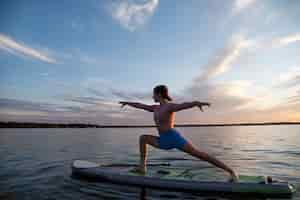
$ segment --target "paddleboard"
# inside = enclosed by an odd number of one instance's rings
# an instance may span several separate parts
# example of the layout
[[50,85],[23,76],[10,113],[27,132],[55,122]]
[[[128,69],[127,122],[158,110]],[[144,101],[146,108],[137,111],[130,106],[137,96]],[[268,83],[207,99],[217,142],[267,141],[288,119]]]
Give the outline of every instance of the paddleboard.
[[105,165],[83,160],[74,160],[71,165],[73,174],[82,177],[96,179],[102,181],[107,181],[122,184],[135,185],[135,186],[155,188],[179,191],[207,192],[234,193],[251,195],[274,196],[291,196],[295,191],[295,187],[287,182],[273,182],[270,177],[267,178],[263,176],[253,176],[239,175],[239,182],[233,183],[223,180],[205,180],[202,175],[198,173],[198,175],[186,169],[177,169],[166,167],[148,166],[146,175],[133,172],[130,171],[134,168],[134,166],[118,164]]

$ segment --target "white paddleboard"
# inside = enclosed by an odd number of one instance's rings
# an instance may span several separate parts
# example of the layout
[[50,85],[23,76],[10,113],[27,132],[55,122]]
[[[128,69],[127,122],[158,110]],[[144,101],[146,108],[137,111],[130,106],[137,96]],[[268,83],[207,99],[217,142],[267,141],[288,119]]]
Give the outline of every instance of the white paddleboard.
[[179,191],[177,190],[200,192],[213,192],[232,193],[269,196],[291,196],[295,191],[295,187],[287,182],[269,182],[262,176],[240,176],[239,182],[235,183],[225,181],[212,181],[204,180],[194,175],[189,174],[187,170],[179,169],[177,170],[173,169],[167,170],[169,169],[160,170],[156,168],[148,167],[147,173],[144,175],[129,171],[135,167],[126,165],[110,165],[102,166],[96,163],[82,160],[75,160],[72,164],[72,173],[81,177],[91,178],[103,181],[108,181],[116,183],[163,189],[174,190]]

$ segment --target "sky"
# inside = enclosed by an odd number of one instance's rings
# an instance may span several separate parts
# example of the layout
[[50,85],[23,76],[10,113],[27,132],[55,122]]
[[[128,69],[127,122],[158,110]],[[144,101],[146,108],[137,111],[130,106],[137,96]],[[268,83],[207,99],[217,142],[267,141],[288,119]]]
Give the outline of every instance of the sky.
[[300,121],[300,20],[300,1],[296,0],[275,1],[271,0],[220,0],[200,1],[196,0],[184,1],[140,0],[95,0],[79,1],[63,0],[59,1],[17,0],[3,0],[0,9],[0,121],[75,123],[94,123],[106,125],[131,125],[154,124],[152,113],[128,107],[120,108],[119,101],[128,101],[155,104],[152,99],[152,89],[159,84],[166,84],[175,103],[198,101],[210,102],[211,106],[202,112],[196,107],[176,113],[176,124],[192,123],[235,123]]

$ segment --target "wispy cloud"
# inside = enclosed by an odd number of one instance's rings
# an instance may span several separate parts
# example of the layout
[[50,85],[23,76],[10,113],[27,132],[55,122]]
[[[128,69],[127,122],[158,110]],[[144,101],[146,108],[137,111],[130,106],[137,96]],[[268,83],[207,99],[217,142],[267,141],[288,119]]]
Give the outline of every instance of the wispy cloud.
[[240,107],[249,103],[253,99],[247,92],[251,85],[251,82],[247,81],[239,80],[241,81],[233,81],[218,83],[209,82],[205,83],[200,83],[194,82],[184,89],[183,94],[184,98],[189,100],[193,99],[197,99],[203,101],[210,101],[213,105],[214,109],[221,111],[226,111],[238,109]]
[[151,124],[150,119],[147,119],[147,113],[132,109],[121,109],[119,104],[116,102],[103,101],[90,97],[70,97],[68,100],[66,97],[65,101],[69,101],[73,103],[79,103],[82,105],[66,105],[46,103],[28,101],[24,100],[14,99],[0,98],[0,120],[5,121],[18,121],[41,122],[67,123],[71,122],[82,123],[86,123],[111,124]]
[[206,66],[204,66],[203,71],[195,80],[200,82],[202,81],[206,81],[224,73],[228,71],[232,68],[234,62],[240,57],[242,53],[247,51],[254,52],[262,49],[266,49],[282,47],[289,45],[296,42],[300,42],[300,34],[291,34],[286,36],[268,39],[260,40],[254,40],[246,39],[241,35],[237,35],[233,36],[231,40],[227,44],[224,48],[217,52],[215,56],[210,60]]
[[213,78],[221,74],[226,72],[231,69],[233,63],[240,55],[243,49],[248,48],[251,44],[251,42],[246,40],[241,36],[235,36],[237,37],[233,37],[233,38],[217,55],[212,58],[204,68],[204,71],[197,77],[195,81],[205,81],[209,79]]
[[118,101],[123,100],[144,100],[148,101],[151,100],[152,94],[152,89],[150,89],[146,91],[134,91],[124,88],[123,85],[119,85],[109,80],[103,79],[100,77],[95,78],[91,77],[84,80],[81,84],[81,85],[88,93],[93,95],[97,97],[98,98],[109,100],[114,100]]
[[54,63],[58,62],[56,60],[45,53],[40,51],[36,49],[34,49],[26,45],[16,41],[8,36],[5,35],[0,33],[0,49],[9,53],[11,53],[17,55],[22,55],[26,56],[49,63]]
[[300,67],[292,67],[294,68],[290,68],[288,71],[281,74],[279,76],[278,82],[273,86],[276,88],[288,88],[296,86],[300,86]]
[[96,105],[100,105],[101,101],[103,101],[103,99],[92,97],[65,97],[64,100],[69,101],[70,101],[83,104]]
[[35,112],[45,113],[52,112],[58,110],[59,110],[59,108],[58,106],[54,104],[46,103],[35,102],[23,100],[16,99],[0,98],[0,110],[4,110],[2,109],[9,110],[13,110]]
[[[255,52],[264,48],[270,48],[275,47],[269,44],[274,40],[282,39],[280,38],[261,40],[262,41],[245,39],[242,35],[237,35],[233,37],[221,51],[217,52],[216,56],[211,59],[201,72],[189,85],[184,88],[183,93],[184,98],[208,100],[213,103],[215,109],[222,113],[228,113],[238,109],[242,113],[248,110],[263,110],[272,107],[274,100],[271,99],[275,96],[268,93],[265,88],[259,88],[250,82],[246,80],[231,81],[218,83],[214,82],[213,78],[222,74],[230,70],[234,66],[234,62],[239,59],[242,53]],[[290,85],[299,83],[298,76],[294,72],[281,84]],[[252,87],[253,91],[259,90],[265,92],[258,95],[250,94],[249,91]],[[289,43],[286,42],[285,45],[289,44],[298,40],[294,39],[289,41]],[[291,37],[282,37],[286,39]]]
[[123,27],[130,31],[134,31],[135,30],[139,27],[145,24],[147,21],[153,14],[158,6],[159,2],[159,0],[148,0],[143,4],[137,4],[127,0],[125,0],[121,1],[115,2],[111,4],[109,10],[113,18],[119,22]]
[[233,14],[237,14],[253,5],[256,1],[257,0],[234,0],[233,4],[233,8],[232,10]]
[[149,102],[150,100],[151,102],[152,93],[151,88],[149,91],[151,92],[133,91],[129,91],[118,88],[111,85],[112,86],[105,86],[100,89],[97,89],[92,87],[88,87],[87,90],[87,91],[96,96],[107,100],[110,99],[110,100],[123,101],[136,101],[140,100]]
[[274,118],[274,121],[295,121],[300,120],[300,105],[299,92],[298,90],[298,95],[296,95],[293,97],[286,98],[286,100],[278,104],[267,109],[263,110],[262,114],[267,114],[271,117],[269,118]]
[[282,37],[276,38],[271,41],[271,45],[274,46],[284,46],[292,43],[299,42],[300,42],[300,33],[295,33],[297,34],[293,34]]
[[[205,114],[196,109],[182,112],[177,114],[177,121],[182,121],[186,123],[196,123],[200,121],[203,123],[227,123],[250,122],[277,121],[291,121],[300,120],[300,91],[285,99],[277,100],[274,94],[274,90],[265,88],[257,88],[257,85],[249,81],[244,80],[232,81],[218,83],[212,82],[196,83],[194,82],[185,89],[181,95],[183,100],[193,100],[207,101],[212,104],[210,108],[205,109]],[[249,91],[255,91],[259,89],[261,91],[256,94],[250,94]]]
[[297,42],[300,42],[300,33],[291,33],[291,34],[279,37],[267,38],[266,38],[259,40],[252,40],[252,42],[250,46],[248,47],[252,50],[257,50],[274,48],[278,48],[287,46]]
[[295,95],[288,97],[288,103],[299,103],[300,105],[300,90],[298,90]]

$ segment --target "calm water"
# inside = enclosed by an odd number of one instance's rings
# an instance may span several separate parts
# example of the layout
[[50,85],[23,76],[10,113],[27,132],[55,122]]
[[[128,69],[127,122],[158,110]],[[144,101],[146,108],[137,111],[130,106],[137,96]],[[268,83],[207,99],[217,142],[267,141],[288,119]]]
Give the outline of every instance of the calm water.
[[[241,199],[237,197],[221,197],[217,195],[204,196],[182,192],[175,192],[150,189],[143,191],[137,187],[79,180],[71,177],[70,163],[74,159],[85,159],[102,163],[138,163],[139,156],[138,147],[138,137],[142,134],[156,134],[155,129],[94,129],[0,129],[0,199],[135,199],[207,199]],[[202,128],[176,128],[198,147],[209,152],[219,158],[242,174],[255,175],[268,175],[294,183],[299,191],[300,187],[300,126],[295,125],[291,126],[211,127]],[[149,163],[169,162],[173,167],[198,168],[204,175],[211,176],[222,172],[206,163],[196,160],[192,157],[176,150],[166,151],[156,149],[149,147]],[[292,199],[300,199],[299,192]]]

